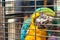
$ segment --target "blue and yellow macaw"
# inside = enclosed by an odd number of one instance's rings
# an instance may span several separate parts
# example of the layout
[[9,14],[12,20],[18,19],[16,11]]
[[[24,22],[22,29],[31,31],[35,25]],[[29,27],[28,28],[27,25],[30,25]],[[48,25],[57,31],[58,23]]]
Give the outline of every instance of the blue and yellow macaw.
[[[55,12],[52,10],[48,8],[40,8],[36,9],[36,10],[32,15],[31,17],[25,20],[22,26],[20,36],[20,40],[46,40],[46,37],[42,37],[42,35],[45,36],[47,36],[47,32],[43,30],[47,30],[47,28],[42,29],[38,29],[38,26],[36,26],[34,21],[35,21],[36,18],[40,16],[40,12],[45,12],[43,13],[49,16],[54,17],[55,16]],[[35,36],[35,34],[36,34],[36,35]]]

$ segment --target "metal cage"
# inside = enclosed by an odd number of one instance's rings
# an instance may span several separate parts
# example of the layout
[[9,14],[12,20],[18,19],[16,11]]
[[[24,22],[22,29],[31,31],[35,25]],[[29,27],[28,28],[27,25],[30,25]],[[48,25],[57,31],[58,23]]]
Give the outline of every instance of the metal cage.
[[[43,0],[0,0],[0,40],[20,40],[19,36],[20,34],[20,30],[25,19],[28,18],[29,18],[29,16],[37,9],[35,8],[43,7],[43,3],[44,5]],[[58,39],[56,40],[60,40],[60,10],[57,9],[60,9],[60,8],[57,7],[60,7],[59,3],[60,5],[60,0],[52,0],[49,2],[48,0],[47,3],[46,7],[48,7],[55,11],[56,15],[54,19],[58,21],[58,24],[57,25],[55,24],[56,25],[58,29],[56,33],[57,34],[56,38]],[[53,30],[46,30],[49,31],[55,31]],[[45,36],[48,37],[50,36]],[[54,25],[53,23],[52,25]],[[53,27],[52,26],[52,28],[53,28]]]

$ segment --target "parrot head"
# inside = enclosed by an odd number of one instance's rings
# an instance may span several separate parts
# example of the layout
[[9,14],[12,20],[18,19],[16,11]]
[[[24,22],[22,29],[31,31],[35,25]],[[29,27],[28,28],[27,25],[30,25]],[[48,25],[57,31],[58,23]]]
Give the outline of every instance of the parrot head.
[[[55,12],[49,8],[40,8],[36,9],[36,10],[32,15],[32,23],[36,23],[37,27],[38,26],[42,24],[49,24],[53,22],[52,21],[55,15]],[[43,26],[44,25],[42,25],[42,26]]]

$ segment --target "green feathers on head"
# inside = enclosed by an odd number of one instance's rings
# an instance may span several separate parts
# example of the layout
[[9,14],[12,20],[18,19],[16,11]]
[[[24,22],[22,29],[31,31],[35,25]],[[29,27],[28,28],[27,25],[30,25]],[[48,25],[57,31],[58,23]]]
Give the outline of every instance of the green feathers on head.
[[35,14],[37,12],[43,12],[48,15],[51,16],[55,16],[55,13],[52,9],[48,8],[39,8],[35,10]]

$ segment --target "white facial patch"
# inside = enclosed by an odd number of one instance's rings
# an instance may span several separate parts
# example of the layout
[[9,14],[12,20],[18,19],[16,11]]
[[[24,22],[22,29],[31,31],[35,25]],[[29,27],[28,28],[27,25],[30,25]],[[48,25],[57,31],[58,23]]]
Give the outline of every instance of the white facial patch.
[[47,14],[44,14],[40,15],[37,19],[36,17],[36,22],[40,22],[41,24],[46,21],[48,21],[46,20],[52,21],[53,17],[49,16],[45,15]]
[[44,23],[43,22],[48,20],[46,19],[40,18],[42,19],[38,18],[37,17],[36,22]]

